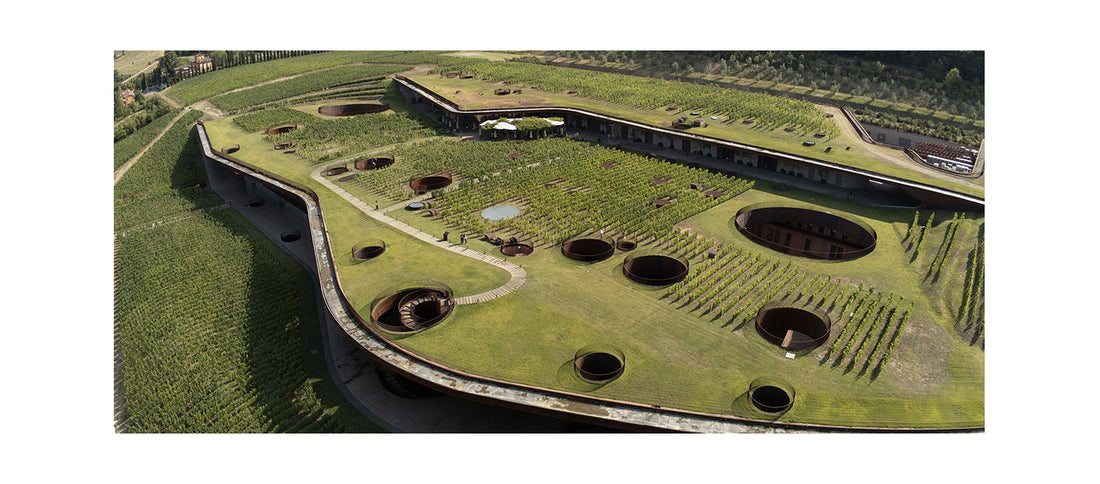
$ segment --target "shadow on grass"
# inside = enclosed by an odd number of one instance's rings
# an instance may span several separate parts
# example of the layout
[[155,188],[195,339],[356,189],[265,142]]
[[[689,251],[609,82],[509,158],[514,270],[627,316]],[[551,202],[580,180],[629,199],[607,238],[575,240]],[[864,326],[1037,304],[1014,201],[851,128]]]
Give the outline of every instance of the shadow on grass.
[[581,379],[577,374],[573,359],[569,359],[560,365],[556,373],[556,380],[563,388],[569,391],[582,392],[586,393],[595,391],[611,383],[616,380],[600,383],[594,383]]
[[779,412],[774,413],[762,411],[753,405],[749,397],[749,392],[746,391],[734,398],[730,408],[731,413],[759,420],[773,422],[777,422],[789,409]]

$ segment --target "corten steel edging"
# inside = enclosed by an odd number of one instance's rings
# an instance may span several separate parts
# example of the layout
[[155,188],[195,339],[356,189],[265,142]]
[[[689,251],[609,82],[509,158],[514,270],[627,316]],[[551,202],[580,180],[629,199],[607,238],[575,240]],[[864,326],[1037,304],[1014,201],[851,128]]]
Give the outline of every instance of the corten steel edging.
[[571,107],[525,107],[490,109],[462,110],[454,102],[437,95],[430,90],[403,76],[398,75],[393,78],[405,87],[440,105],[453,114],[460,115],[505,115],[511,113],[565,112],[592,117],[640,129],[648,130],[668,136],[695,140],[701,142],[724,146],[818,166],[861,176],[873,180],[906,186],[914,189],[928,191],[985,207],[984,199],[952,190],[935,186],[823,160],[781,152],[742,143],[692,134],[644,124],[620,118]]
[[328,311],[349,337],[367,351],[371,357],[405,376],[450,394],[539,414],[589,421],[608,422],[614,426],[674,431],[719,433],[752,431],[762,426],[827,431],[911,432],[948,432],[964,430],[983,430],[984,426],[943,427],[939,428],[850,426],[776,421],[661,407],[538,387],[475,375],[441,365],[417,354],[395,345],[363,319],[342,293],[317,194],[311,189],[242,161],[224,156],[211,149],[204,125],[199,121],[196,128],[204,156],[258,181],[264,182],[299,197],[305,202],[321,291]]
[[[805,207],[775,202],[762,202],[745,206],[738,210],[733,219],[736,230],[751,241],[772,250],[796,257],[810,258],[827,262],[841,262],[853,260],[869,255],[877,248],[878,235],[874,228],[854,215],[851,218]],[[839,246],[849,246],[854,248],[832,253],[818,250],[802,249],[766,239],[753,233],[747,224],[751,218],[750,214],[758,210],[767,210],[769,209],[790,210],[797,212],[809,212],[822,216],[812,220],[808,219],[814,215],[808,215],[802,220],[807,222],[821,224],[822,217],[831,217],[853,225],[864,231],[871,239],[871,243],[865,247],[860,247],[858,243],[829,238],[829,243]],[[792,232],[822,238],[823,234],[795,227],[785,226],[781,227]],[[773,223],[772,219],[765,219],[766,215],[761,215],[764,224]],[[845,256],[833,258],[827,257],[835,254]],[[788,221],[793,217],[787,216]]]

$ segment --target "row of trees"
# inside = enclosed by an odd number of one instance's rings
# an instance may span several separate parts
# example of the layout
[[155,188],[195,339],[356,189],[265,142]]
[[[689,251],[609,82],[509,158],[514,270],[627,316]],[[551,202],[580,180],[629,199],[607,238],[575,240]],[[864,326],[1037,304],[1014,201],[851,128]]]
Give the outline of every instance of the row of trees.
[[550,54],[577,59],[586,59],[625,64],[660,73],[688,74],[693,73],[715,74],[784,83],[860,95],[867,95],[934,109],[954,106],[959,113],[972,112],[975,119],[984,119],[984,51],[848,51],[842,52],[814,51],[555,51]]

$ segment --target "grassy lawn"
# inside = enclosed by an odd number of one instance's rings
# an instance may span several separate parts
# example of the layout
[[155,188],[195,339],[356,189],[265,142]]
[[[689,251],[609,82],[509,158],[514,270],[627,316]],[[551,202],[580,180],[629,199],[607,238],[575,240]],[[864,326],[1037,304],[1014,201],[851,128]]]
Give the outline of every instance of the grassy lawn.
[[[771,149],[915,181],[974,195],[984,197],[983,181],[961,181],[946,175],[939,177],[917,172],[907,167],[913,164],[899,152],[874,148],[857,138],[850,138],[845,133],[828,140],[815,139],[812,133],[801,131],[787,132],[780,129],[767,129],[744,124],[735,119],[730,123],[709,119],[710,114],[704,112],[700,117],[708,122],[707,127],[691,128],[690,133]],[[457,103],[461,108],[466,110],[500,108],[557,106],[577,108],[655,126],[668,126],[670,122],[687,113],[662,109],[646,109],[559,93],[555,93],[525,88],[522,93],[496,97],[492,90],[507,85],[476,79],[449,78],[425,74],[411,74],[407,76],[436,93]],[[803,146],[803,141],[814,140],[815,146]],[[892,162],[881,161],[880,157],[890,155]],[[832,121],[839,123],[844,121],[835,116]],[[829,147],[833,148],[828,154],[823,151]]]
[[144,69],[149,65],[156,62],[163,54],[164,50],[158,51],[125,51],[123,55],[114,59],[114,69],[118,71],[124,78],[129,77],[139,72]]
[[[360,310],[368,306],[375,297],[382,295],[379,291],[407,281],[437,281],[447,285],[459,296],[477,294],[504,284],[510,276],[506,271],[448,251],[439,250],[396,229],[373,219],[311,178],[310,173],[318,167],[299,157],[272,150],[262,135],[246,133],[228,118],[206,122],[213,146],[240,144],[241,150],[233,155],[258,167],[286,177],[317,192],[321,199],[321,204],[343,290]],[[372,239],[382,239],[386,244],[386,251],[383,257],[366,261],[355,261],[350,255],[354,245]]]
[[[937,308],[936,294],[922,278],[926,269],[922,258],[911,264],[903,239],[913,211],[872,209],[796,191],[774,193],[759,188],[682,222],[682,228],[821,274],[870,285],[914,302],[914,315],[905,330],[898,348],[880,375],[828,363],[821,358],[824,346],[794,359],[784,358],[784,351],[763,341],[749,323],[729,321],[670,303],[664,290],[638,286],[621,275],[625,252],[599,263],[583,264],[565,259],[556,247],[541,245],[532,256],[514,260],[528,272],[528,283],[519,290],[492,301],[457,307],[449,319],[430,330],[400,338],[396,344],[455,369],[509,381],[663,407],[762,418],[744,403],[750,381],[761,376],[781,377],[798,389],[796,405],[782,417],[783,421],[846,425],[919,426],[983,425],[984,419],[984,359],[981,350],[963,343]],[[502,285],[508,275],[488,265],[432,247],[372,220],[308,176],[318,165],[273,150],[261,135],[245,133],[227,118],[206,123],[214,146],[240,143],[239,158],[310,187],[318,193],[345,295],[360,310],[396,286],[431,279],[451,286],[459,297]],[[879,249],[864,258],[842,263],[806,261],[756,247],[731,230],[729,220],[741,206],[764,201],[802,203],[862,218],[879,233]],[[576,350],[592,344],[607,344],[626,354],[626,371],[619,379],[598,387],[576,379],[570,366]],[[355,264],[348,256],[351,246],[367,237],[386,240],[388,248],[383,258]],[[432,234],[447,229],[438,219],[399,210],[392,216]],[[470,247],[498,255],[494,247],[472,238]],[[936,250],[934,228],[922,254]],[[637,251],[658,250],[645,242]]]

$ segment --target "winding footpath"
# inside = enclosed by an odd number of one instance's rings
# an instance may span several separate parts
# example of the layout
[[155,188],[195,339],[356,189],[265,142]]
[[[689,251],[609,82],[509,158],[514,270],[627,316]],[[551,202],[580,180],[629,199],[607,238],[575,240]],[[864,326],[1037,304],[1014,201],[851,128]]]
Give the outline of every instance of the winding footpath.
[[459,305],[488,301],[508,294],[522,287],[527,281],[526,271],[521,267],[505,260],[447,241],[443,241],[429,234],[390,217],[386,213],[403,207],[407,203],[429,199],[430,194],[419,197],[412,200],[376,210],[356,197],[322,176],[322,172],[332,165],[342,163],[337,162],[323,165],[313,171],[311,177],[353,205],[365,214],[379,221],[387,224],[417,239],[452,252],[482,261],[508,271],[510,275],[509,281],[497,288],[478,294],[456,298],[455,303]]

